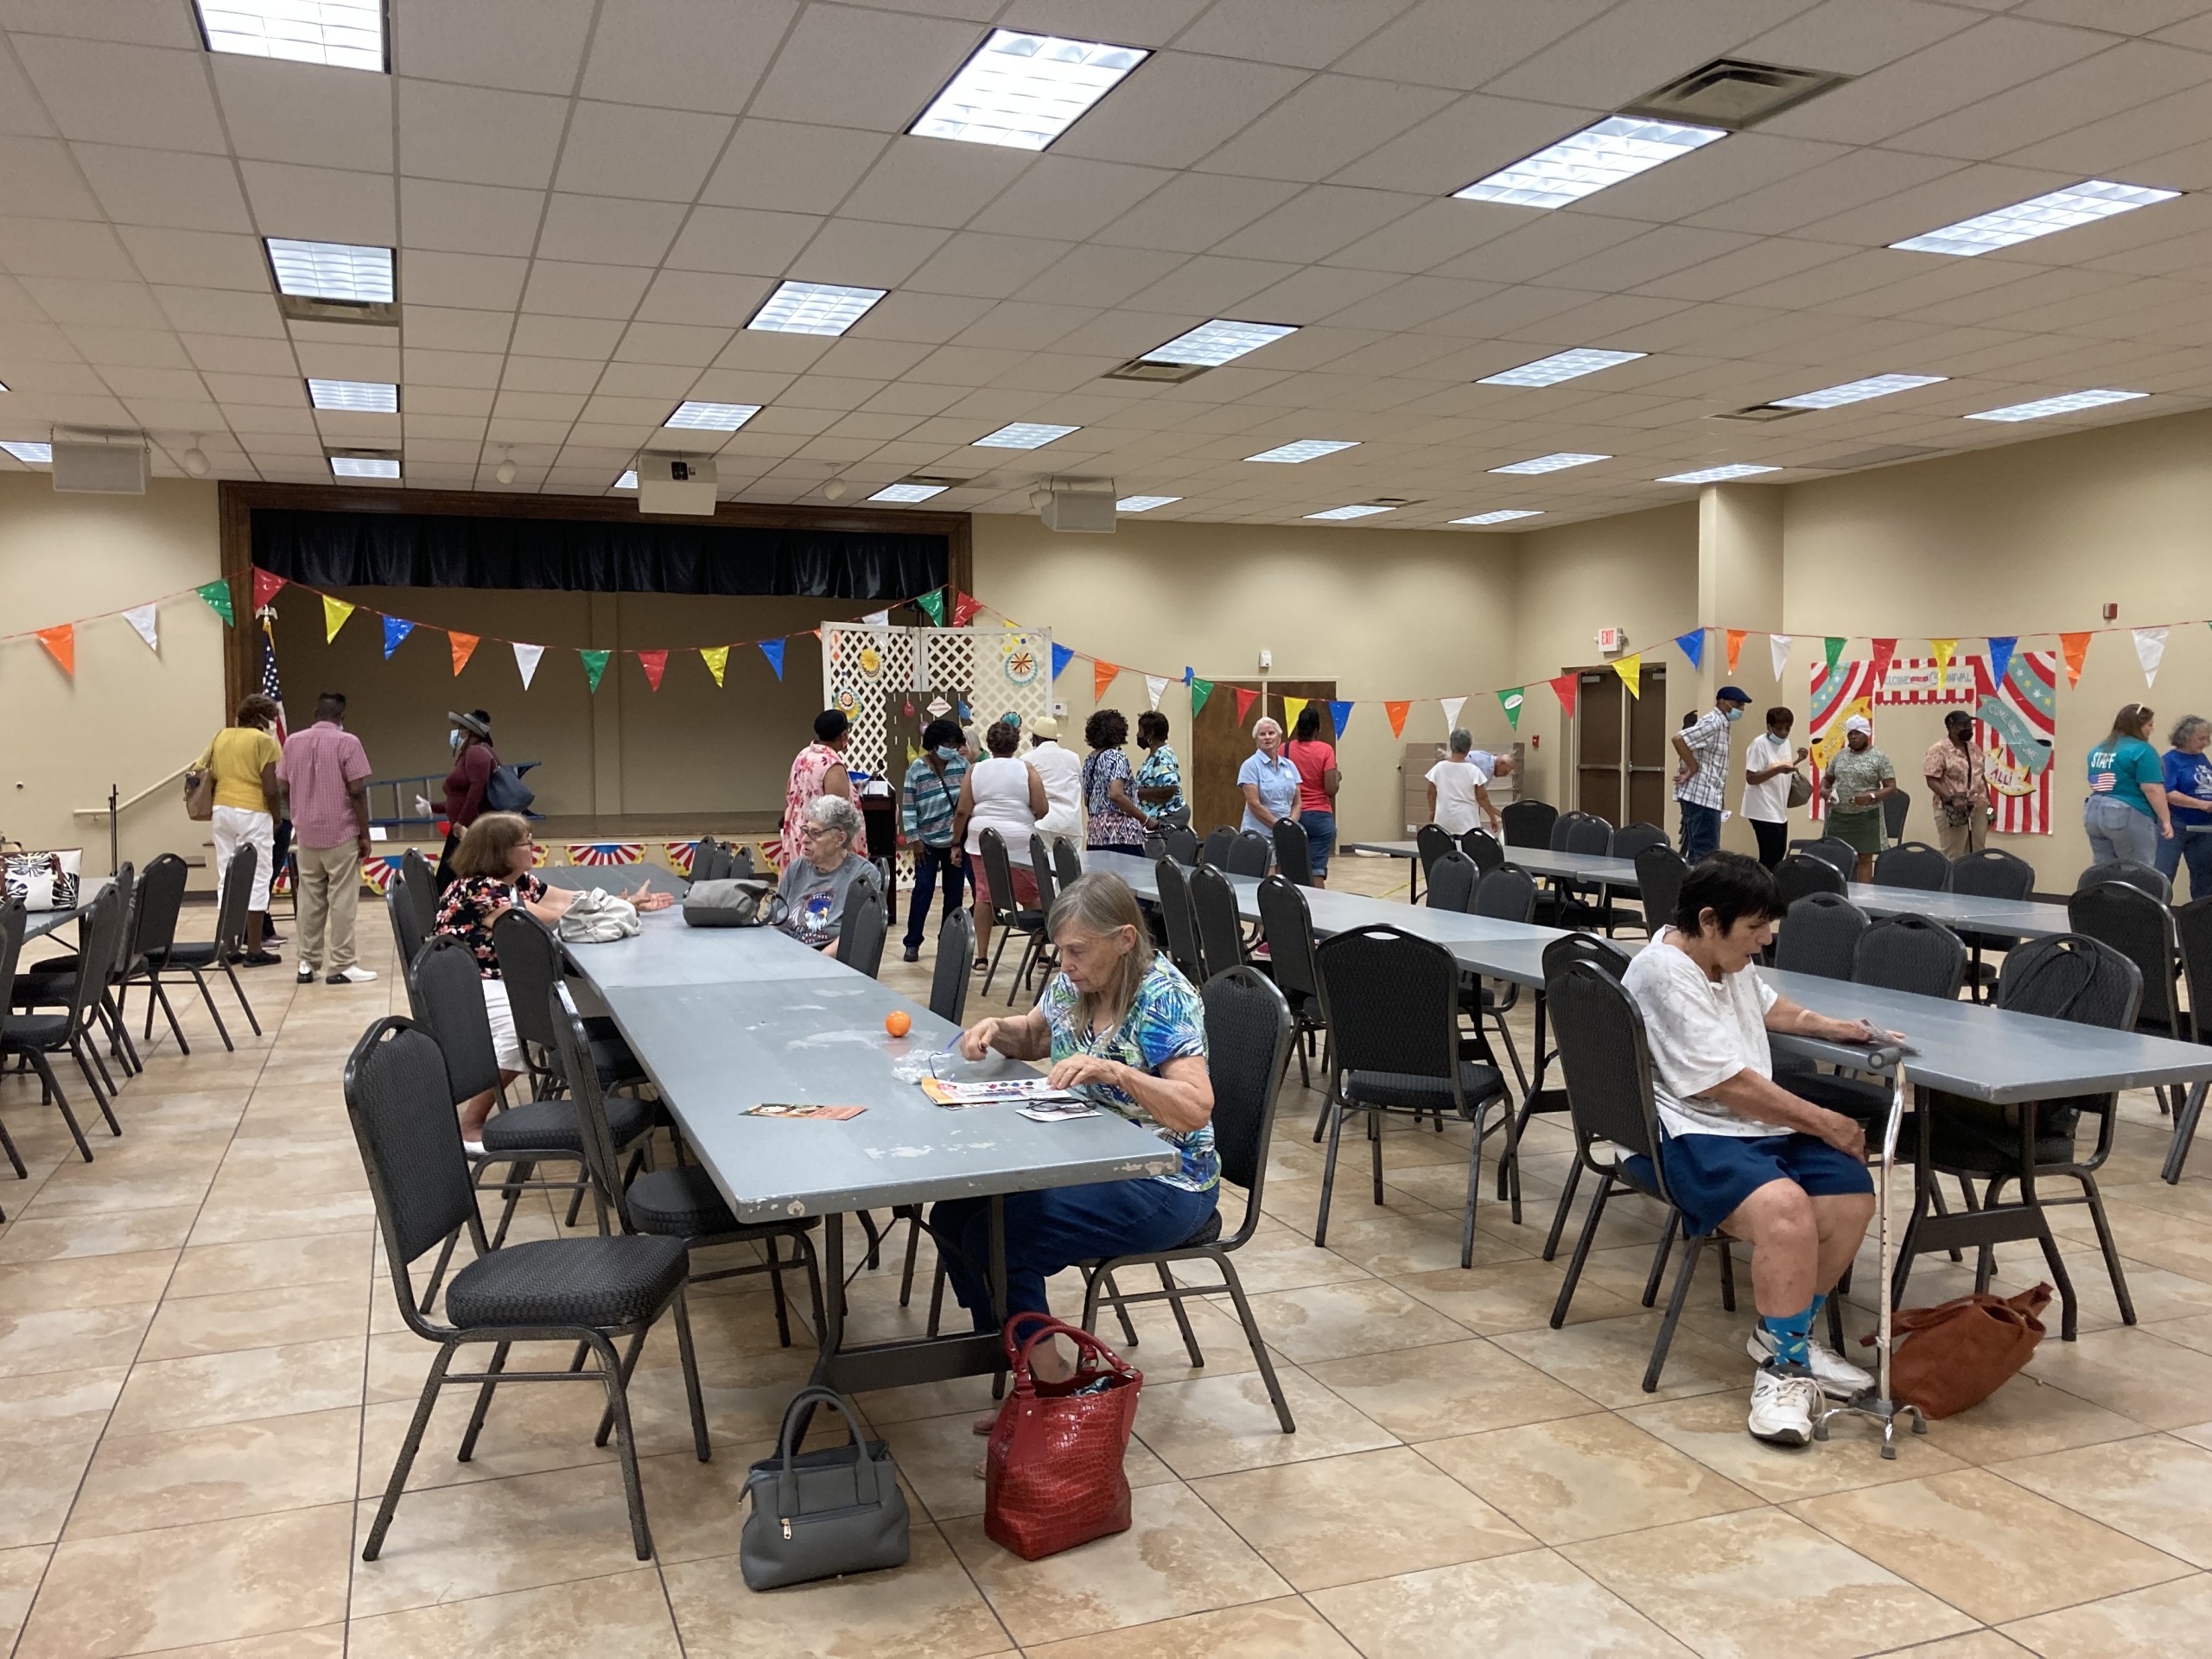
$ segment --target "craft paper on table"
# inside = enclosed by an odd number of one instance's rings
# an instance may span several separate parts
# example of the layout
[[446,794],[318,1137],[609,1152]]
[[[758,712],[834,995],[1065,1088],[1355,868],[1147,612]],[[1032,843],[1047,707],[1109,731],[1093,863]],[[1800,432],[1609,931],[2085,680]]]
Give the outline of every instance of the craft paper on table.
[[743,1115],[783,1118],[807,1118],[842,1121],[857,1117],[867,1109],[864,1106],[800,1103],[764,1103],[747,1110]]
[[920,1080],[918,1087],[936,1103],[947,1106],[964,1106],[986,1103],[1071,1101],[1078,1098],[1067,1090],[1053,1088],[1044,1077],[1030,1077],[1019,1078],[958,1082],[931,1077]]
[[1100,1115],[1097,1109],[1078,1100],[1044,1102],[1021,1108],[1018,1115],[1033,1121],[1048,1122],[1096,1116]]

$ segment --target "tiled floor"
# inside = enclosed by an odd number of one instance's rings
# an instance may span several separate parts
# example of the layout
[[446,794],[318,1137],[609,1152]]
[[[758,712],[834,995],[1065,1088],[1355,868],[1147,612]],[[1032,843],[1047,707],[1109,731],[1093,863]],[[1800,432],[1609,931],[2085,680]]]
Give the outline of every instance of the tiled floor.
[[[380,1561],[357,1554],[430,1351],[399,1324],[338,1087],[341,1060],[368,1019],[401,1003],[380,913],[365,906],[361,931],[377,986],[295,988],[284,969],[250,977],[267,1036],[226,1056],[202,1013],[188,1013],[189,1058],[162,1040],[119,1106],[126,1133],[80,1165],[33,1087],[0,1078],[0,1110],[33,1166],[29,1181],[0,1180],[0,1633],[22,1659],[162,1653],[211,1659],[423,1656],[983,1656],[1019,1651],[1109,1659],[1194,1655],[1853,1655],[1909,1649],[1948,1659],[2200,1652],[2212,1604],[2212,1181],[2157,1182],[2165,1135],[2148,1096],[2133,1100],[2106,1189],[2144,1323],[2121,1329],[2079,1211],[2065,1221],[2085,1313],[2078,1344],[2048,1341],[2023,1377],[1885,1463],[1859,1425],[1801,1452],[1760,1446],[1743,1433],[1745,1313],[1724,1313],[1713,1277],[1696,1287],[1661,1389],[1637,1387],[1654,1322],[1637,1305],[1656,1217],[1618,1205],[1564,1331],[1546,1325],[1560,1268],[1537,1259],[1567,1147],[1555,1124],[1530,1137],[1527,1227],[1484,1197],[1475,1270],[1457,1268],[1465,1138],[1400,1129],[1386,1140],[1386,1205],[1347,1181],[1324,1251],[1309,1243],[1320,1170],[1308,1093],[1287,1096],[1259,1236],[1242,1259],[1300,1428],[1281,1435],[1231,1317],[1204,1307],[1193,1317],[1209,1363],[1192,1368],[1164,1317],[1142,1318],[1133,1529],[1058,1558],[1026,1565],[986,1541],[969,1417],[988,1400],[981,1382],[868,1397],[860,1403],[899,1456],[914,1501],[912,1560],[897,1573],[753,1596],[738,1578],[739,1487],[808,1364],[804,1348],[780,1351],[758,1281],[700,1292],[694,1303],[715,1459],[692,1459],[671,1342],[651,1344],[634,1393],[657,1560],[633,1559],[613,1456],[589,1445],[597,1408],[582,1389],[518,1387],[499,1396],[474,1463],[455,1463],[460,1399],[440,1410]],[[854,1282],[855,1321],[873,1332],[912,1326],[889,1269]],[[1343,882],[1396,898],[1404,866],[1354,861]],[[1915,1279],[1916,1303],[1957,1293],[1964,1275],[1942,1265]],[[524,1233],[553,1233],[554,1211],[537,1202]],[[927,971],[895,963],[886,976],[918,988]]]

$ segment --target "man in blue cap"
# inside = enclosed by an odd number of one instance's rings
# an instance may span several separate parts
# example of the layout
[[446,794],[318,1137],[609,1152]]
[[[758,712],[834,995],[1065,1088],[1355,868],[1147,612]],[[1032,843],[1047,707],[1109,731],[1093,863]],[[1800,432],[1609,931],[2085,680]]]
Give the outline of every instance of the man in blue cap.
[[1716,692],[1714,708],[1679,732],[1671,741],[1681,760],[1674,782],[1682,828],[1684,859],[1693,867],[1718,850],[1728,766],[1730,726],[1739,718],[1751,700],[1746,692],[1734,685],[1724,685]]

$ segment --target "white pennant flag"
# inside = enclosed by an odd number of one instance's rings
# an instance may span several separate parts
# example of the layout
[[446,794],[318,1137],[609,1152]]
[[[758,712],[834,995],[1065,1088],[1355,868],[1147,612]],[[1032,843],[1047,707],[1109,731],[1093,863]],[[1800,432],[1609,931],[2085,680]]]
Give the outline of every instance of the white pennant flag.
[[147,603],[127,610],[123,613],[149,649],[158,652],[156,614],[157,607],[156,603]]
[[1793,643],[1793,635],[1777,633],[1770,636],[1773,675],[1777,683],[1783,681]]
[[1161,696],[1169,682],[1166,677],[1147,675],[1144,677],[1152,709],[1158,710]]
[[1462,696],[1441,699],[1441,708],[1446,722],[1447,733],[1458,728],[1459,717],[1466,698]]
[[889,626],[889,610],[887,608],[865,614],[861,620],[864,624],[880,626]]
[[2156,674],[2161,663],[2169,630],[2162,627],[2133,630],[2134,643],[2139,663],[2146,677],[2146,683],[2154,685]]
[[512,647],[516,662],[524,690],[529,689],[545,648],[541,645],[516,643]]

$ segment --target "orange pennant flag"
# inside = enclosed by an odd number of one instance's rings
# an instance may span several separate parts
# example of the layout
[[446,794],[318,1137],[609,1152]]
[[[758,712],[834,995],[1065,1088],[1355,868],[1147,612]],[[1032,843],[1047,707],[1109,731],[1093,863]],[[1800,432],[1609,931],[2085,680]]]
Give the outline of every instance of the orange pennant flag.
[[73,678],[73,624],[64,625],[37,631],[36,637],[63,670]]
[[463,670],[480,641],[480,636],[448,630],[453,673],[457,677]]
[[2060,637],[2069,675],[2069,687],[2076,686],[2084,664],[2091,637],[2088,632],[2061,633]]
[[1726,652],[1728,671],[1732,674],[1737,671],[1738,658],[1741,647],[1748,633],[1747,630],[1728,628],[1726,632]]
[[1102,660],[1095,660],[1094,675],[1094,702],[1103,701],[1109,688],[1120,671],[1118,665]]
[[1384,706],[1394,738],[1402,738],[1403,727],[1408,717],[1411,705],[1409,701],[1385,702]]

